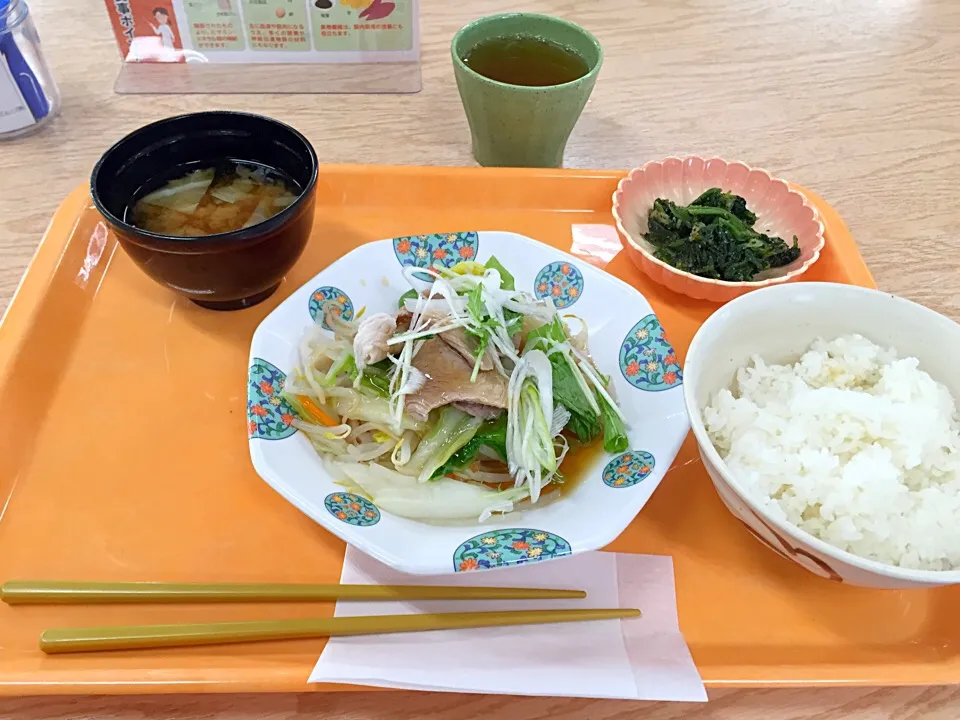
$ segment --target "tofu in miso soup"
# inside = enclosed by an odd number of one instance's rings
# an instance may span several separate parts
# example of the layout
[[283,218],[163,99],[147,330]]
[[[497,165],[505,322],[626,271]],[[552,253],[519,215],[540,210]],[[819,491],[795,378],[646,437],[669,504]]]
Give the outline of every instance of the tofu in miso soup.
[[196,237],[229,232],[249,227],[269,219],[291,205],[300,194],[300,188],[289,176],[266,166],[245,162],[229,161],[214,167],[182,167],[172,173],[154,189],[139,197],[128,211],[126,220],[138,228],[154,233],[184,237]]

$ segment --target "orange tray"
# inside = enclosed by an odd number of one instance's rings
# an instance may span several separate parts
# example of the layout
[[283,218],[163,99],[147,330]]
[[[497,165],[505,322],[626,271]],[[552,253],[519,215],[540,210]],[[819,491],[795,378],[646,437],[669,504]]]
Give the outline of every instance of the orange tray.
[[[0,395],[4,400],[0,447],[0,579],[337,582],[345,546],[279,497],[252,471],[244,426],[248,345],[254,328],[283,298],[333,260],[363,242],[392,236],[464,229],[516,231],[565,249],[571,245],[571,223],[613,224],[609,206],[620,172],[332,166],[322,170],[313,240],[275,297],[251,309],[230,313],[207,312],[159,287],[141,273],[107,235],[83,188],[72,193],[57,213],[0,329]],[[876,591],[842,586],[817,578],[762,547],[721,505],[688,439],[669,475],[642,513],[609,549],[674,556],[681,627],[706,685],[883,684],[948,683],[960,680],[957,646],[959,589]],[[0,607],[0,691],[7,694],[288,691],[346,689],[305,683],[323,643],[312,640],[204,648],[47,658],[36,649],[40,630],[53,626],[299,617],[331,614],[331,605],[112,607]],[[651,283],[621,253],[607,269],[640,289],[652,303],[681,354],[714,305],[679,297]],[[833,208],[811,194],[826,222],[827,246],[809,279],[873,285],[854,241]]]

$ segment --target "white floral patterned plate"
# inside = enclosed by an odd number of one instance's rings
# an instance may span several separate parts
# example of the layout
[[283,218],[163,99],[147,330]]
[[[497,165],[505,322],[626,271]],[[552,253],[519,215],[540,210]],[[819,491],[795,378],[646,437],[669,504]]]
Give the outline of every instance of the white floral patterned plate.
[[[482,231],[402,237],[365,244],[329,266],[284,301],[260,324],[252,340],[248,385],[248,424],[250,450],[255,470],[283,497],[325,528],[362,551],[399,570],[419,574],[439,574],[520,564],[602,548],[614,540],[642,509],[672,463],[690,427],[682,396],[680,364],[648,302],[638,291],[618,279],[561,251],[515,233]],[[395,311],[398,297],[409,288],[400,271],[403,265],[427,266],[438,261],[449,266],[462,259],[484,260],[494,254],[515,277],[518,289],[526,288],[540,297],[551,295],[562,312],[576,314],[588,323],[591,352],[601,372],[612,377],[616,396],[629,422],[630,450],[617,456],[604,455],[601,449],[583,471],[585,475],[558,499],[533,505],[523,503],[516,511],[484,521],[445,525],[426,524],[381,512],[369,499],[344,491],[326,471],[309,443],[290,425],[291,411],[279,397],[286,373],[296,365],[296,349],[303,332],[329,303],[350,320],[364,305],[368,312]]]

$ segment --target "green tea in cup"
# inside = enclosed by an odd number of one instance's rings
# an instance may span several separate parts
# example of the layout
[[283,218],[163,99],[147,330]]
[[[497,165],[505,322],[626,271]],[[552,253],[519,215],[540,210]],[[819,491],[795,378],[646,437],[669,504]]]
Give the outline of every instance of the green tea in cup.
[[485,77],[506,84],[536,87],[559,85],[574,81],[586,76],[590,69],[586,61],[571,48],[538,37],[518,35],[519,36],[494,38],[479,43],[469,51],[463,59],[467,67]]
[[595,37],[579,26],[560,18],[532,13],[515,13],[482,18],[462,28],[453,38],[452,53],[456,80],[470,128],[474,157],[484,166],[560,167],[567,141],[594,86],[602,61],[602,50]]

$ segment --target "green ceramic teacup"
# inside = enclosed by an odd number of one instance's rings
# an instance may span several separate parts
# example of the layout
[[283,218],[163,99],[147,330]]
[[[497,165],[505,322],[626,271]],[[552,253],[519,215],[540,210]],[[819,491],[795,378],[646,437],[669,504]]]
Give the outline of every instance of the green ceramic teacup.
[[[483,166],[561,167],[566,143],[595,84],[602,62],[602,48],[594,36],[574,23],[552,16],[530,13],[512,13],[481,18],[461,28],[453,38],[451,47],[456,80],[471,131],[474,157]],[[477,44],[496,38],[529,36],[559,44],[576,52],[587,63],[588,73],[577,80],[558,85],[540,86],[511,85],[484,77],[467,66],[463,60]]]

